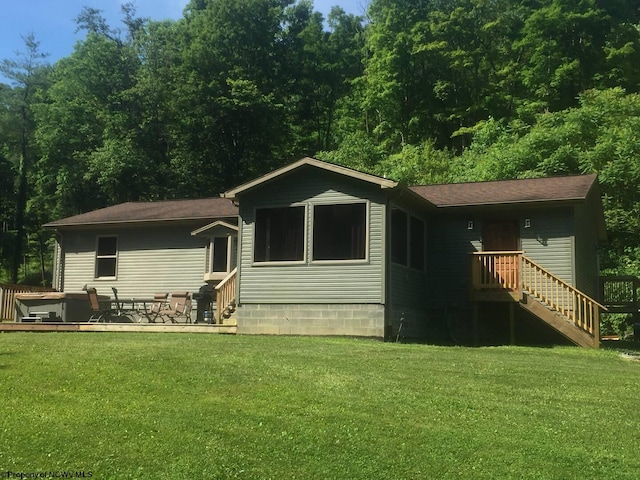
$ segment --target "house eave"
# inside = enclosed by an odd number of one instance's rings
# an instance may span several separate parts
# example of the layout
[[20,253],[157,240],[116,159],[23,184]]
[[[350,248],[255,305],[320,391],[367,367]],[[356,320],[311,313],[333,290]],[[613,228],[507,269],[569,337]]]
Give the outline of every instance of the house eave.
[[236,200],[238,195],[246,192],[256,187],[304,166],[312,166],[323,170],[332,172],[377,185],[382,189],[393,189],[399,186],[397,182],[380,177],[356,171],[346,167],[322,161],[309,157],[305,157],[290,164],[230,190],[225,191],[221,196],[231,200]]
[[176,223],[207,222],[205,221],[211,222],[216,217],[176,217],[178,218],[155,219],[121,220],[94,222],[84,222],[62,223],[61,224],[53,223],[44,224],[42,228],[54,230],[59,230],[69,228],[84,228],[107,227],[138,226],[142,225],[147,226],[155,224],[159,225],[163,224]]

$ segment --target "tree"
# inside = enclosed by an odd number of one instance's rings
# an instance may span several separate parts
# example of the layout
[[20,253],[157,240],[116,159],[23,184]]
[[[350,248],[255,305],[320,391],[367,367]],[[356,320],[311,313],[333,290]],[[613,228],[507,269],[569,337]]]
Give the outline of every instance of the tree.
[[[5,92],[3,106],[6,110],[9,120],[5,137],[7,157],[14,162],[16,173],[15,233],[10,270],[11,281],[17,284],[19,271],[25,249],[25,244],[28,225],[27,216],[31,169],[38,156],[34,140],[35,126],[31,108],[38,90],[46,87],[48,67],[44,60],[48,55],[40,52],[39,43],[32,34],[23,37],[25,50],[18,53],[16,59],[4,59],[0,64],[0,71],[12,82],[11,89]],[[34,228],[39,227],[38,216],[30,216],[29,220],[35,224]]]

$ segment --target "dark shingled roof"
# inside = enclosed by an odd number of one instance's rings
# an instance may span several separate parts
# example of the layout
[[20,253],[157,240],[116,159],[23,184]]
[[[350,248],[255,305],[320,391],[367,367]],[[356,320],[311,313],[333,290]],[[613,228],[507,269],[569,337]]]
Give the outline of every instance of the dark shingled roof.
[[587,175],[524,179],[497,181],[434,185],[414,186],[409,188],[422,197],[439,207],[470,206],[506,204],[529,203],[551,201],[584,201],[596,180],[596,174]]
[[47,223],[44,227],[51,228],[69,226],[91,225],[121,223],[153,222],[163,221],[211,219],[229,217],[234,217],[238,215],[238,208],[228,199],[217,197],[213,198],[176,200],[146,202],[128,202]]

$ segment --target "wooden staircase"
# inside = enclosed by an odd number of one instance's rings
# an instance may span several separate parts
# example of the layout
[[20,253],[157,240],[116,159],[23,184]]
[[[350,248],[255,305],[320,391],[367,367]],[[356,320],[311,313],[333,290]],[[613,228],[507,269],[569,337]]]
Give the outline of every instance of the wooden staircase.
[[215,287],[216,295],[216,304],[215,319],[217,324],[237,325],[236,319],[234,314],[236,309],[237,281],[237,268],[235,268]]
[[474,301],[507,301],[516,302],[520,307],[534,315],[572,342],[580,346],[598,348],[600,339],[599,324],[600,311],[607,311],[605,307],[587,295],[568,284],[528,258],[520,251],[513,252],[480,252],[472,254],[472,292]]

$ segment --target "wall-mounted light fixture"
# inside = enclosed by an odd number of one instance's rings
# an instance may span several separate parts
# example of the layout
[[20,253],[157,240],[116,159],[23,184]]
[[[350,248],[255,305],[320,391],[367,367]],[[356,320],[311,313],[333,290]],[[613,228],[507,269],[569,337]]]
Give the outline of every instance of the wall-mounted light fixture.
[[473,230],[474,228],[474,223],[471,219],[469,222],[468,220],[467,229],[469,230]]
[[525,218],[524,221],[524,228],[530,228],[531,226],[531,222],[530,218]]

